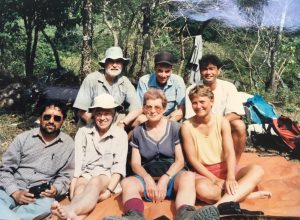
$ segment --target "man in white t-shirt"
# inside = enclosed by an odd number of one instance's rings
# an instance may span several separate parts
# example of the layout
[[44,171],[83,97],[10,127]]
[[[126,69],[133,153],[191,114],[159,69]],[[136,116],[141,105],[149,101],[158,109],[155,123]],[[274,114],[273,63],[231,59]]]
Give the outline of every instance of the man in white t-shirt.
[[[236,157],[238,162],[241,156],[241,155],[244,150],[246,142],[246,127],[242,120],[241,121],[241,116],[245,114],[243,106],[238,94],[236,87],[231,83],[223,80],[217,79],[221,72],[221,67],[222,65],[220,60],[217,56],[208,54],[202,57],[202,58],[199,62],[201,79],[200,83],[211,88],[214,94],[214,104],[212,110],[215,114],[222,115],[230,122],[233,141],[235,149]],[[189,118],[195,115],[195,114],[192,108],[192,104],[188,97],[189,91],[197,84],[193,84],[187,88],[186,92],[185,105],[185,119]]]

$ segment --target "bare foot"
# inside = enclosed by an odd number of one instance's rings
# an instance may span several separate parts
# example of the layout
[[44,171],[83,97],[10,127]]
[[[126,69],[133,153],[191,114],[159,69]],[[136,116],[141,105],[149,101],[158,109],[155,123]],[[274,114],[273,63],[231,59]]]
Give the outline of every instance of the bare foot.
[[52,203],[51,210],[52,215],[56,216],[61,220],[79,220],[84,219],[79,216],[76,215],[75,212],[71,211],[70,207],[68,206],[63,206],[58,202],[56,201]]
[[58,209],[59,205],[60,206],[59,202],[55,201],[54,201],[51,206],[51,214],[55,216],[59,216]]
[[271,198],[272,194],[271,192],[267,191],[256,191],[251,193],[245,198],[248,199],[264,199]]

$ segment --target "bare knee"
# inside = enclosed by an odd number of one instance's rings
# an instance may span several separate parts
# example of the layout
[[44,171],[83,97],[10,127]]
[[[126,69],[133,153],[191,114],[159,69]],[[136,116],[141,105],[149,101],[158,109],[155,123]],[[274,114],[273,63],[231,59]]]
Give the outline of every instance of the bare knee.
[[195,187],[195,175],[194,173],[189,171],[184,171],[186,172],[182,172],[179,177],[179,185],[183,187]]
[[126,178],[122,180],[120,184],[123,190],[124,189],[125,189],[129,187],[132,187],[133,183],[134,184],[131,178]]
[[109,179],[108,177],[104,175],[99,175],[101,176],[96,176],[91,178],[88,184],[88,187],[94,187],[101,188],[106,187],[109,183]]
[[209,185],[205,182],[198,182],[196,185],[196,191],[197,199],[205,202],[209,204],[213,204],[217,202],[221,197],[220,193],[218,193],[212,190],[212,188],[208,186]]
[[252,165],[250,165],[251,171],[255,173],[255,174],[258,178],[260,180],[263,178],[264,174],[265,173],[263,169],[260,165],[254,164]]
[[239,135],[246,135],[246,127],[245,123],[241,120],[234,120],[230,122],[230,124],[232,131],[233,132],[237,133]]

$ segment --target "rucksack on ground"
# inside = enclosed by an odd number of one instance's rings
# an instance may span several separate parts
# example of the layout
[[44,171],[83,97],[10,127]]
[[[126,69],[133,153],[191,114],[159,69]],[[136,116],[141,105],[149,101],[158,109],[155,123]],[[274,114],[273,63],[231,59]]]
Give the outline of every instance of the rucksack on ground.
[[288,117],[284,116],[280,116],[279,118],[275,119],[273,119],[271,125],[273,129],[280,138],[281,136],[281,138],[285,144],[287,146],[293,150],[297,147],[300,148],[300,122],[297,122],[292,120]]
[[266,124],[270,123],[273,119],[277,119],[279,116],[275,111],[274,107],[266,101],[263,97],[259,95],[255,95],[254,97],[248,98],[246,103],[243,103],[248,120],[253,124]]
[[257,124],[261,125],[265,133],[271,136],[275,133],[280,137],[281,142],[290,149],[294,151],[297,147],[300,151],[300,122],[293,121],[293,120],[286,116],[279,116],[272,105],[265,101],[263,97],[259,95],[255,95],[254,97],[248,98],[246,103],[243,103],[245,108],[246,115],[249,123],[252,124]]

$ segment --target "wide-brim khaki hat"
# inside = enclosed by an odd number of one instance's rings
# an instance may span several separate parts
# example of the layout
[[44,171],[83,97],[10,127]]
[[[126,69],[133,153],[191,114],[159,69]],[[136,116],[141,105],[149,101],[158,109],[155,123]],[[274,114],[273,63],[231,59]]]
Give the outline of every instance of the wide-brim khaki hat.
[[119,47],[111,47],[107,49],[105,53],[105,58],[103,58],[103,59],[99,61],[99,65],[103,67],[105,67],[105,63],[107,59],[117,60],[118,59],[122,59],[123,61],[123,65],[125,66],[129,63],[130,59],[129,58],[125,58],[123,54],[122,49]]
[[96,108],[108,109],[112,109],[121,110],[123,109],[123,107],[115,102],[114,98],[110,94],[104,93],[99,95],[94,98],[93,104],[90,108],[89,106],[89,112]]

